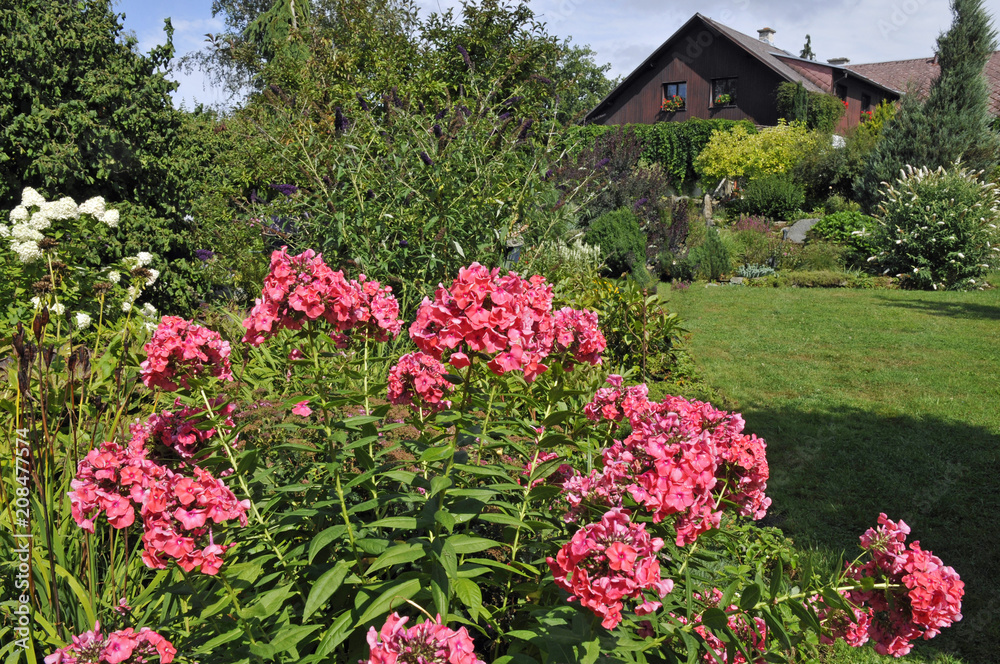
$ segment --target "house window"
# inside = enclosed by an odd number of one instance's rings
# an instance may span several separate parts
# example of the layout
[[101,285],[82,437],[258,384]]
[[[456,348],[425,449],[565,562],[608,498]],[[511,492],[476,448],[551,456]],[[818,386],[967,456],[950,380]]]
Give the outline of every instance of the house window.
[[846,85],[836,85],[836,96],[844,102],[847,98],[847,89]]
[[712,84],[712,93],[713,107],[721,107],[735,105],[737,98],[737,78],[727,78],[713,79]]
[[862,111],[869,111],[871,107],[871,95],[863,94],[861,98]]
[[686,107],[687,88],[686,82],[675,82],[673,83],[668,83],[664,85],[664,96],[661,109],[666,112],[674,112],[682,110]]

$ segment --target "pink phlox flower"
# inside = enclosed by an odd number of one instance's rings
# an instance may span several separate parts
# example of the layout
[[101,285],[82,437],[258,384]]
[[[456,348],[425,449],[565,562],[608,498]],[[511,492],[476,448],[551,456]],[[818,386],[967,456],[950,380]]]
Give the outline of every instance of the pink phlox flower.
[[73,636],[71,644],[57,650],[44,658],[45,664],[146,664],[154,654],[159,657],[161,664],[168,664],[173,661],[177,651],[169,641],[159,634],[145,627],[136,632],[130,627],[101,636],[99,621],[93,630],[77,636]]
[[557,585],[570,593],[569,601],[577,601],[601,618],[604,628],[613,629],[622,619],[621,612],[624,607],[624,599],[638,602],[637,613],[643,615],[659,608],[660,603],[644,596],[644,591],[654,591],[661,599],[673,589],[673,580],[661,579],[658,553],[664,545],[663,539],[650,537],[643,524],[632,524],[628,511],[614,507],[604,515],[600,522],[583,526],[560,550],[555,558],[549,557],[547,561]]
[[296,415],[304,417],[307,417],[312,414],[312,409],[308,407],[309,400],[299,402],[292,408],[291,412]]
[[390,403],[416,406],[426,412],[435,412],[448,406],[445,397],[453,391],[455,386],[445,378],[446,368],[440,361],[424,353],[418,352],[405,355],[390,369],[388,377],[388,399]]
[[332,327],[331,336],[340,345],[347,346],[353,333],[380,342],[398,336],[402,326],[399,316],[399,307],[390,287],[381,287],[377,281],[368,281],[364,274],[357,280],[348,281],[342,271],[333,271],[326,265],[321,256],[309,249],[296,256],[289,256],[286,246],[272,253],[270,271],[265,279],[262,294],[243,323],[247,331],[242,341],[257,346],[282,329],[299,330],[306,322],[322,320]]
[[473,640],[465,627],[453,630],[442,624],[440,614],[432,621],[428,620],[408,628],[404,627],[410,618],[400,616],[394,612],[378,632],[373,626],[368,632],[367,639],[370,649],[369,660],[361,660],[360,664],[402,664],[406,662],[425,664],[486,664],[475,655]]
[[141,364],[141,378],[147,387],[159,387],[167,391],[175,391],[181,387],[190,388],[189,381],[204,376],[209,376],[223,380],[233,380],[229,358],[230,344],[222,339],[218,333],[176,316],[163,316],[152,337],[144,347],[147,357]]

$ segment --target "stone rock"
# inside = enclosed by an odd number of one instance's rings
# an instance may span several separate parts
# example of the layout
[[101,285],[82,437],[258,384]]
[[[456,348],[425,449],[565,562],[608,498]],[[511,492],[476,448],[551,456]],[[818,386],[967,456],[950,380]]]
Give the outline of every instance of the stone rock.
[[730,284],[741,285],[745,282],[743,277],[732,277],[729,282]]
[[713,213],[712,204],[712,198],[710,194],[705,194],[703,204],[703,215],[706,219],[706,223],[709,227],[713,225],[712,217]]
[[786,241],[800,244],[805,242],[807,232],[821,220],[817,218],[803,219],[796,222],[791,226],[782,229],[782,239]]

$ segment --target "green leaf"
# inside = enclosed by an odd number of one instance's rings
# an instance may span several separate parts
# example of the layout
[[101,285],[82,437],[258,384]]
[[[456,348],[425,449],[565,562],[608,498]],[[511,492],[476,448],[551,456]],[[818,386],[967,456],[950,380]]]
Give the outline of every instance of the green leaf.
[[743,611],[748,612],[754,609],[760,600],[762,595],[760,585],[753,583],[744,588],[741,594],[739,605]]
[[470,579],[464,578],[458,578],[453,581],[453,586],[456,596],[469,610],[470,615],[474,621],[482,610],[482,594],[478,584]]
[[714,630],[723,630],[728,624],[728,617],[724,611],[718,608],[713,607],[705,610],[701,620],[703,624]]
[[314,584],[305,603],[302,619],[306,620],[321,606],[328,600],[331,595],[339,589],[349,570],[349,564],[345,561],[341,560],[333,567],[325,572]]
[[404,529],[415,530],[417,527],[415,517],[389,517],[374,521],[366,525],[371,528],[383,528]]
[[468,536],[463,534],[458,534],[449,538],[449,541],[452,545],[456,553],[461,555],[465,554],[474,553],[492,548],[501,546],[500,543],[485,538]]
[[246,635],[242,627],[237,627],[214,638],[202,644],[193,651],[196,653],[202,652],[209,653],[217,647]]
[[250,652],[265,659],[271,659],[277,654],[292,649],[301,641],[310,634],[321,628],[321,625],[304,625],[300,626],[292,625],[280,631],[270,643],[264,643],[260,642],[250,645]]
[[[432,498],[440,492],[446,489],[452,485],[452,481],[448,476],[439,476],[432,477],[430,484],[430,490],[427,495],[428,499]],[[450,453],[450,448],[442,448],[444,449]]]
[[276,614],[284,602],[296,593],[292,587],[290,585],[277,588],[258,596],[252,604],[241,611],[240,615],[244,618],[249,618],[253,617],[262,618],[268,617]]
[[378,598],[368,604],[367,608],[356,624],[362,625],[373,619],[388,613],[391,609],[411,598],[421,589],[421,581],[417,579],[409,579],[384,591]]
[[328,528],[319,533],[311,542],[309,550],[308,562],[311,564],[321,550],[329,544],[342,536],[347,530],[345,525],[336,525]]
[[425,555],[422,545],[410,543],[397,544],[389,548],[373,562],[367,571],[369,575],[380,569],[393,565],[413,562],[421,558]]
[[771,576],[769,588],[769,597],[773,600],[780,593],[783,577],[783,567],[781,559],[779,558]]

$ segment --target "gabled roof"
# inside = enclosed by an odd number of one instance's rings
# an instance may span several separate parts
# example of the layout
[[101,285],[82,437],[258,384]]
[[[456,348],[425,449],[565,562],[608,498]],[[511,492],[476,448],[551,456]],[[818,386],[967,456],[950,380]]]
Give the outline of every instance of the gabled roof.
[[776,55],[795,57],[789,53],[759,39],[746,35],[721,24],[697,12],[693,17],[689,20],[628,75],[585,117],[589,120],[610,101],[614,99],[637,78],[655,64],[674,44],[677,39],[695,22],[700,22],[724,36],[786,80],[793,82],[801,82],[809,91],[826,92],[800,73],[780,60]]
[[[935,57],[916,59],[854,65],[850,65],[850,69],[886,87],[893,89],[900,93],[906,92],[909,85],[913,85],[917,94],[922,97],[927,95],[933,82],[941,71]],[[990,113],[995,116],[1000,115],[1000,51],[993,53],[983,70],[990,90]]]

